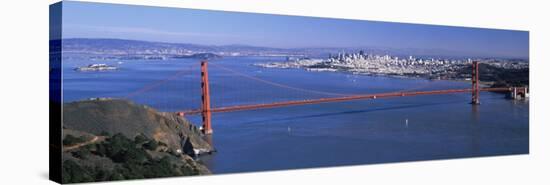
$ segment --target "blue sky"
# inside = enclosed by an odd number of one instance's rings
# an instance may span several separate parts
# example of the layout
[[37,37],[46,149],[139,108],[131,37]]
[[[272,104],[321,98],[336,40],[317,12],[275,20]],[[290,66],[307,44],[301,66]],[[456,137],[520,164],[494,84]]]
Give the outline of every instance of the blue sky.
[[315,47],[373,47],[406,48],[447,50],[486,56],[505,57],[528,57],[529,49],[529,33],[525,31],[502,30],[424,25],[336,19],[243,13],[185,9],[91,3],[65,1],[63,6],[63,38],[113,38],[211,45],[219,45],[238,44],[284,48]]

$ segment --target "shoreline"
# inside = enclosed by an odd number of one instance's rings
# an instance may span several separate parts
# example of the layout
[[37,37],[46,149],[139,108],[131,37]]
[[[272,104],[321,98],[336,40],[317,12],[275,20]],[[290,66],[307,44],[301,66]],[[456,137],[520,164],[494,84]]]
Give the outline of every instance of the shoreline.
[[[336,73],[347,74],[364,76],[377,77],[384,77],[394,79],[405,79],[418,80],[439,81],[444,81],[465,82],[471,82],[471,80],[459,79],[432,79],[424,77],[405,75],[397,75],[385,74],[365,73],[361,73],[353,72],[342,70],[334,70],[332,71],[328,70],[318,71],[312,70],[308,70],[309,68],[298,67],[294,68],[289,68],[269,67],[265,67],[252,64],[254,66],[259,68],[274,69],[297,69],[302,70],[307,72],[326,73]],[[495,83],[493,82],[480,82],[480,84],[482,84],[486,85],[490,83]]]
[[[282,67],[267,67],[259,65],[253,64],[252,65],[259,68],[263,68],[286,69],[297,69],[302,70],[308,72],[333,73],[337,73],[346,74],[366,76],[375,77],[384,77],[394,79],[407,79],[416,80],[439,81],[443,81],[458,82],[471,83],[471,80],[455,78],[451,78],[439,79],[419,76],[407,75],[389,74],[367,73],[351,72],[351,71],[335,69],[336,70],[307,70],[311,68],[303,67],[290,67],[286,68]],[[498,82],[492,81],[479,81],[480,85],[484,87],[490,87]]]

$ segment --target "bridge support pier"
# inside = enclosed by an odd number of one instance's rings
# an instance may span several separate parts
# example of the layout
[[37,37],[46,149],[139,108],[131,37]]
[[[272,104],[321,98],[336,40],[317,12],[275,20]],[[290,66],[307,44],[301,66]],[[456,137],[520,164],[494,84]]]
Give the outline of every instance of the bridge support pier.
[[480,104],[479,97],[479,65],[478,61],[473,61],[472,64],[472,99],[471,104],[474,105],[478,105]]
[[529,96],[528,87],[513,87],[510,93],[509,97],[512,99],[519,100],[521,99],[528,100]]
[[212,134],[213,131],[211,125],[211,111],[210,100],[208,74],[208,64],[206,60],[202,60],[204,61],[201,61],[201,79],[202,99],[202,103],[201,107],[203,126],[202,125],[203,133],[206,134]]

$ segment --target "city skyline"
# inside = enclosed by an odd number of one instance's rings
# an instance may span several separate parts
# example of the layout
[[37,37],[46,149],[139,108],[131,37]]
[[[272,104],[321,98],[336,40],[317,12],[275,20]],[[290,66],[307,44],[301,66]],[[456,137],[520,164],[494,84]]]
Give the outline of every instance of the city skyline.
[[[310,17],[230,12],[173,8],[100,4],[65,1],[64,5],[63,28],[64,26],[63,38],[112,38],[177,43],[189,43],[207,45],[244,45],[279,48],[338,47],[381,47],[401,49],[432,49],[452,51],[473,55],[484,56],[529,58],[529,32],[523,31],[443,26],[340,19],[333,19]],[[96,14],[99,10],[103,14]]]

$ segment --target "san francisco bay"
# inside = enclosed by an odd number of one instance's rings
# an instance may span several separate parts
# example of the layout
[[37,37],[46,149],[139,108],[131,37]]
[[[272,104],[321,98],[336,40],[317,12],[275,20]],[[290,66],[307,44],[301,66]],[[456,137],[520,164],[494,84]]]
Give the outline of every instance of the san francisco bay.
[[[470,105],[471,95],[467,93],[457,94],[418,96],[318,104],[226,113],[214,113],[212,119],[214,132],[210,140],[218,152],[199,158],[214,174],[332,166],[365,164],[517,154],[529,154],[529,101],[505,99],[505,94],[481,92],[481,105]],[[338,72],[312,72],[301,69],[270,69],[254,66],[255,63],[282,61],[284,57],[225,57],[211,61],[209,70],[212,106],[216,107],[329,97],[341,95],[407,91],[468,88],[472,85],[468,82],[360,75]],[[63,61],[63,101],[68,102],[97,97],[123,98],[152,107],[160,111],[172,112],[200,108],[200,78],[199,59],[100,61],[110,65],[119,66],[119,70],[111,71],[79,72],[72,69],[98,61],[76,58]],[[238,76],[215,66],[222,66],[250,77],[284,85],[287,89]],[[200,127],[201,121],[200,116],[189,116],[189,120]],[[171,81],[162,81],[169,77]]]

